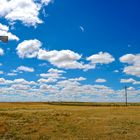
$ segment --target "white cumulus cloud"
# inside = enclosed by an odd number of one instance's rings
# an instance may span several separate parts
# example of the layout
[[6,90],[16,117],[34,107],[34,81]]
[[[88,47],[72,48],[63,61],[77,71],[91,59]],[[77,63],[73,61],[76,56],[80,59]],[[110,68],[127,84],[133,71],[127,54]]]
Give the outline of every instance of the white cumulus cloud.
[[29,67],[24,66],[20,66],[15,70],[19,71],[30,72],[34,72],[34,69]]
[[115,58],[112,58],[114,57],[110,54],[106,52],[100,52],[97,54],[95,54],[88,57],[87,58],[88,61],[91,61],[92,64],[108,64],[113,62],[114,60],[115,62]]
[[72,69],[83,69],[87,70],[89,69],[93,69],[96,67],[93,65],[85,64],[82,62],[80,62],[80,60],[82,56],[83,55],[81,55],[70,50],[62,50],[58,51],[56,50],[48,51],[40,49],[38,55],[38,59],[49,61],[51,64],[59,68]]
[[126,63],[130,66],[125,66],[123,71],[125,71],[123,72],[129,75],[133,75],[139,77],[140,77],[140,54],[135,54],[137,55],[131,54],[127,54],[121,57],[120,58],[120,62],[125,63]]
[[42,44],[39,40],[35,39],[33,40],[25,40],[18,45],[16,49],[17,51],[18,56],[21,58],[33,58],[37,56],[38,54],[38,52]]
[[122,79],[121,78],[120,83],[131,83],[135,85],[138,84],[140,84],[140,81],[137,81],[132,78],[128,78],[130,79]]
[[65,78],[61,75],[64,73],[67,73],[65,71],[51,68],[52,69],[49,69],[47,73],[42,73],[41,72],[40,77],[43,77],[37,81],[40,83],[51,83],[55,82],[59,79],[63,79]]
[[0,23],[0,35],[3,36],[8,36],[9,41],[10,40],[14,40],[19,41],[19,38],[15,35],[10,32],[9,31],[9,27]]
[[97,83],[102,83],[106,82],[106,79],[99,78],[94,81]]
[[136,81],[134,79],[130,78],[128,79],[121,79],[120,82],[123,83],[134,83]]
[[35,25],[39,24],[44,22],[39,18],[39,13],[41,9],[44,5],[48,5],[48,3],[52,0],[43,0],[40,2],[41,1],[35,2],[35,0],[1,0],[0,3],[0,17],[4,17],[6,19],[11,22],[17,21],[21,21],[24,25],[31,26],[37,26]]

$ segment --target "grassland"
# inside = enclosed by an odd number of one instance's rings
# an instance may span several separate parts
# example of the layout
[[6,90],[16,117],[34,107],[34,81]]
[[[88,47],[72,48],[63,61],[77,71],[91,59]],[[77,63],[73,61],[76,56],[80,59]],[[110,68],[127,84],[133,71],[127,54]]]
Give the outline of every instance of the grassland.
[[126,107],[119,103],[117,104],[111,103],[113,104],[103,103],[102,104],[96,103],[54,103],[0,103],[0,140],[140,140],[140,108],[139,104],[130,104]]

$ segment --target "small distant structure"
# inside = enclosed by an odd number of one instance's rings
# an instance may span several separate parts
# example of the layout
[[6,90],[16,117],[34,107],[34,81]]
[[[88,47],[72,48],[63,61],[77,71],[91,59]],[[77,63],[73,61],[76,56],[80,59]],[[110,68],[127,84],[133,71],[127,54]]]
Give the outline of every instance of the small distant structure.
[[127,88],[129,87],[125,86],[124,89],[125,87],[125,101],[126,107],[128,105],[127,92]]
[[0,41],[2,41],[4,43],[8,43],[8,36],[0,36]]

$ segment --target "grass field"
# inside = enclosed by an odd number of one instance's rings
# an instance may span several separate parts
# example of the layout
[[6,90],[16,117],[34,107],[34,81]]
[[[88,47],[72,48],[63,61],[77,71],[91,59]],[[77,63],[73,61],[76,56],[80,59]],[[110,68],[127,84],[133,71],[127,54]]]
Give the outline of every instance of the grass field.
[[113,103],[109,106],[111,104],[105,103],[99,104],[85,103],[0,103],[0,140],[83,140],[140,140],[140,108],[139,104],[132,104],[126,107],[119,103],[114,105]]

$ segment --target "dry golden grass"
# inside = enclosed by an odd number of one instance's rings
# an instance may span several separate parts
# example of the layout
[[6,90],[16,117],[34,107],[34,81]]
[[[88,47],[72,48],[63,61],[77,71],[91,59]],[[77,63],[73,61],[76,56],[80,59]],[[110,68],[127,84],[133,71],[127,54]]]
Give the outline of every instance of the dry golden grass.
[[0,140],[140,140],[140,106],[130,106],[126,107],[120,106],[105,107],[103,106],[95,107],[97,106],[80,106],[50,105],[46,103],[0,103]]

